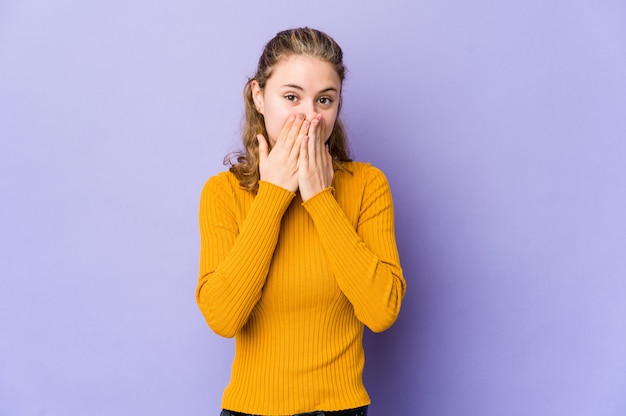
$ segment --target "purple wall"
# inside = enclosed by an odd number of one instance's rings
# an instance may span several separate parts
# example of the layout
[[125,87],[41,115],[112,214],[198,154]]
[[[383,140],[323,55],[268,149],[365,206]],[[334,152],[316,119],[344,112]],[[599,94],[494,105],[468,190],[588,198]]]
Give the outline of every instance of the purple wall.
[[386,333],[366,336],[366,382],[373,398],[372,415],[567,415],[620,416],[626,413],[626,30],[626,4],[622,1],[514,1],[282,2],[126,1],[93,2],[4,0],[0,5],[0,415],[218,415],[220,395],[228,377],[233,343],[210,333],[194,303],[198,256],[197,205],[203,181],[222,169],[222,156],[237,145],[242,85],[253,70],[264,42],[285,27],[309,25],[328,31],[344,48],[350,73],[345,88],[345,115],[357,159],[373,162],[388,174],[396,202],[398,242],[409,290],[398,323]]

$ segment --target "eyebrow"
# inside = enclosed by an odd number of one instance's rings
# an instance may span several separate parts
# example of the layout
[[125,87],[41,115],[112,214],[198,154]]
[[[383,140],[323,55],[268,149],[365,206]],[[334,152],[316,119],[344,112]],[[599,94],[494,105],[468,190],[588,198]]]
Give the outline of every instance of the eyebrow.
[[[284,88],[287,87],[287,88],[291,88],[296,89],[302,91],[304,91],[304,88],[295,84],[286,84],[281,86]],[[332,91],[334,92],[338,92],[336,88],[332,87],[328,87],[328,88],[322,90],[317,93],[323,93]]]

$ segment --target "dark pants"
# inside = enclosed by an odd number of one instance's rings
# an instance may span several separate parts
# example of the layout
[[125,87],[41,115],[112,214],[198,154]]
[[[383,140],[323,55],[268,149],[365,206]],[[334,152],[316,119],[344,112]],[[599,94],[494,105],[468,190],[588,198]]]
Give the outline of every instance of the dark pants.
[[[367,416],[368,412],[368,406],[358,408],[336,411],[317,411],[305,413],[301,413],[293,416]],[[221,412],[220,416],[256,416],[254,415],[244,413],[226,410],[225,409]]]

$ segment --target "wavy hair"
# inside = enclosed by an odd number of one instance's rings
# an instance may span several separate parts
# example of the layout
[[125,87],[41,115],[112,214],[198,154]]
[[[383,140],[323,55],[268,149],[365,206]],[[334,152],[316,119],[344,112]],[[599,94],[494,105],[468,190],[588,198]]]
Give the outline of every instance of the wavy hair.
[[[243,91],[245,112],[242,129],[243,149],[225,156],[224,163],[230,166],[230,171],[234,173],[243,189],[256,193],[258,189],[259,173],[259,151],[257,133],[268,137],[263,115],[257,111],[253,101],[251,85],[255,79],[263,91],[276,65],[291,56],[298,55],[313,57],[331,64],[335,70],[343,84],[345,77],[346,69],[343,63],[343,53],[339,45],[328,35],[318,30],[305,27],[281,31],[267,43],[258,62],[256,74],[246,82]],[[342,102],[340,97],[338,114],[328,141],[330,153],[332,157],[335,170],[343,168],[340,162],[347,162],[351,161],[349,148],[345,128],[339,117]]]

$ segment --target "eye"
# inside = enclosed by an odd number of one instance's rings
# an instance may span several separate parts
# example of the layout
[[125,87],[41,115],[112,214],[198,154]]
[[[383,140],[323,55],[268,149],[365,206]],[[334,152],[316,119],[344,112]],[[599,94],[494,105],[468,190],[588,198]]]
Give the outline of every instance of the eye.
[[298,98],[295,94],[287,94],[283,97],[287,100],[291,102],[295,102],[299,99]]
[[323,105],[328,105],[332,103],[334,101],[329,97],[320,97],[318,100],[319,103]]

